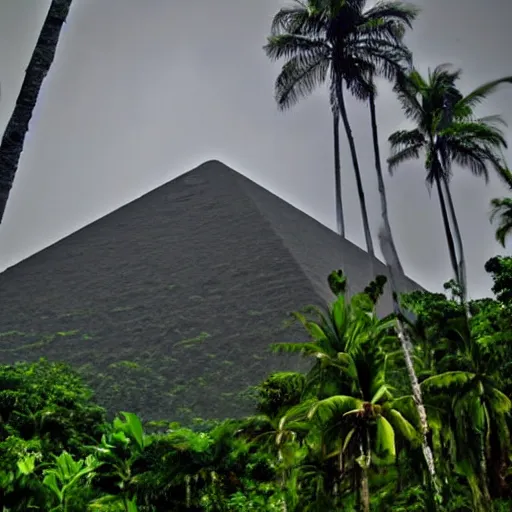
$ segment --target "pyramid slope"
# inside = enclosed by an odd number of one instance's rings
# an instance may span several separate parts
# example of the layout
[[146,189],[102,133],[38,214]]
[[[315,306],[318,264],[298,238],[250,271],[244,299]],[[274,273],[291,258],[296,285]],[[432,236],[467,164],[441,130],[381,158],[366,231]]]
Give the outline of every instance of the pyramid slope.
[[211,161],[136,200],[0,274],[0,302],[5,306],[0,312],[0,363],[46,358],[67,361],[80,371],[95,389],[100,402],[112,411],[131,410],[146,419],[166,418],[188,422],[196,418],[235,416],[252,412],[253,404],[246,393],[249,386],[257,384],[271,371],[302,368],[304,363],[298,359],[278,357],[268,353],[268,344],[275,341],[306,340],[301,329],[286,327],[287,314],[309,303],[322,303],[328,292],[324,280],[336,260],[355,250],[355,268],[369,256],[311,219],[219,162]]
[[[245,192],[254,202],[263,216],[267,219],[301,268],[319,297],[328,302],[333,299],[325,277],[333,270],[340,268],[350,277],[349,287],[351,292],[355,293],[362,290],[368,284],[370,276],[381,274],[388,276],[387,266],[377,258],[371,258],[365,251],[348,240],[339,237],[339,235],[313,218],[232,169],[227,168]],[[190,172],[194,175],[209,172],[214,173],[224,169],[227,173],[225,165],[217,161],[210,161]],[[404,276],[397,283],[401,291],[405,292],[421,288],[418,284]],[[389,289],[381,301],[380,313],[386,314],[393,310]]]

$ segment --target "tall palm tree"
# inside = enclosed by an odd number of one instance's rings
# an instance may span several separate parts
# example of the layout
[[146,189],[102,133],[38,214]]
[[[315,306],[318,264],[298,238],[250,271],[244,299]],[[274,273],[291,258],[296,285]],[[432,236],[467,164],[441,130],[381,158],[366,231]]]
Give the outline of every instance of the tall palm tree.
[[271,60],[287,59],[276,81],[276,98],[282,109],[292,106],[302,97],[306,96],[329,78],[330,100],[334,118],[335,148],[335,172],[338,226],[342,226],[343,218],[339,188],[340,183],[339,148],[337,137],[337,126],[341,116],[349,144],[361,208],[367,250],[373,256],[374,250],[369,224],[364,192],[355,143],[345,104],[344,88],[359,99],[368,100],[375,87],[370,77],[377,72],[393,77],[398,64],[411,56],[401,42],[402,24],[409,24],[416,14],[416,10],[398,2],[380,2],[372,8],[365,10],[366,0],[309,0],[305,2],[295,0],[295,4],[281,9],[274,18],[268,43],[264,48]]
[[24,78],[14,109],[3,136],[0,146],[0,223],[1,223],[23,149],[25,138],[42,84],[53,62],[62,27],[68,15],[72,0],[52,0],[48,13],[42,28]]
[[[419,158],[421,153],[425,154],[427,174],[426,179],[428,187],[435,185],[437,189],[450,258],[455,277],[465,296],[466,287],[465,278],[465,265],[462,239],[449,185],[453,163],[470,170],[473,174],[488,179],[488,168],[493,168],[502,179],[506,167],[501,150],[507,146],[503,132],[498,125],[503,120],[498,116],[490,116],[478,119],[474,114],[474,107],[504,83],[512,83],[512,77],[506,77],[486,83],[465,96],[460,93],[455,85],[460,76],[460,70],[451,71],[446,63],[437,67],[425,78],[416,69],[398,78],[395,88],[397,95],[406,116],[417,125],[414,129],[397,131],[390,136],[391,155],[388,159],[389,171],[393,172],[399,165],[408,160]],[[450,115],[447,123],[446,114],[447,98],[450,102]],[[453,224],[457,246],[459,253],[458,257],[450,219]]]

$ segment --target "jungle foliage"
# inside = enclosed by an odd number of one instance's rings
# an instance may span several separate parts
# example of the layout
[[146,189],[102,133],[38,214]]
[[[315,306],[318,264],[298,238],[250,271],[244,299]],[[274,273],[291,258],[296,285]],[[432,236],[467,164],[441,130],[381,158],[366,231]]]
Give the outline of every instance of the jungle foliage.
[[[510,449],[512,374],[512,257],[494,257],[485,266],[494,279],[494,297],[469,302],[469,318],[453,281],[446,284],[447,294],[418,291],[401,296],[400,312],[380,319],[374,308],[383,292],[385,279],[380,276],[361,292],[349,298],[345,293],[345,277],[340,270],[328,276],[335,299],[326,309],[310,306],[294,315],[309,334],[309,342],[274,344],[273,352],[297,352],[312,360],[308,373],[283,372],[271,375],[257,387],[254,416],[183,426],[168,420],[145,425],[136,415],[124,411],[108,423],[103,409],[94,403],[92,394],[68,366],[44,361],[0,367],[0,501],[4,511],[200,511],[204,512],[366,510],[506,511],[512,507],[512,469]],[[414,345],[413,360],[423,394],[429,426],[428,442],[434,455],[437,483],[432,482],[421,447],[421,427],[397,334],[397,319],[402,322]]]

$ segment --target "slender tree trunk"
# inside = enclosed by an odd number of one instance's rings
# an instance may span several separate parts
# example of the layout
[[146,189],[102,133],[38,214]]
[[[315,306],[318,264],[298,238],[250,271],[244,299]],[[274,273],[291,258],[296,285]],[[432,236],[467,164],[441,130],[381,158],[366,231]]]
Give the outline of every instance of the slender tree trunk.
[[342,202],[341,179],[340,150],[339,123],[339,116],[336,112],[333,116],[333,125],[334,147],[334,156],[335,178],[335,194],[336,208],[337,230],[338,234],[343,238],[345,238],[345,228]]
[[[361,461],[360,468],[361,472],[360,491],[360,512],[370,512],[370,502],[369,479],[368,471],[369,467],[369,463],[368,458],[370,458],[369,453],[369,446],[367,446],[365,451],[363,440],[361,440],[360,445],[360,451]],[[369,435],[367,431],[367,437]]]
[[402,274],[403,270],[394,241],[388,215],[387,200],[381,162],[376,114],[375,95],[371,94],[369,101],[371,122],[375,161],[375,167],[377,175],[378,188],[381,204],[381,213],[385,229],[390,242],[390,247],[393,252],[393,259],[398,271]]
[[450,259],[457,283],[460,283],[460,276],[459,276],[457,260],[453,238],[450,225],[444,197],[443,192],[441,185],[441,180],[438,176],[438,173],[436,173],[436,185],[438,192],[439,199],[444,227],[449,251]]
[[396,326],[397,335],[400,341],[412,390],[413,397],[419,418],[422,438],[422,450],[429,474],[430,482],[434,492],[439,498],[441,495],[440,486],[438,481],[433,454],[428,441],[429,432],[429,428],[427,416],[423,401],[421,389],[414,367],[412,357],[413,347],[407,332],[398,316],[397,315]]
[[12,114],[4,133],[0,147],[0,223],[1,223],[9,195],[15,176],[24,144],[25,138],[37,99],[43,82],[53,62],[61,30],[69,11],[72,0],[52,0],[48,13],[42,28],[29,64],[26,70],[25,77]]
[[429,428],[426,411],[424,404],[420,385],[414,368],[413,357],[414,349],[408,333],[401,320],[401,313],[398,298],[399,288],[398,290],[397,274],[402,279],[404,274],[400,272],[393,258],[393,254],[390,248],[390,234],[384,230],[379,233],[381,249],[387,264],[389,273],[392,293],[394,311],[396,319],[395,330],[399,339],[401,346],[411,387],[413,398],[420,423],[422,438],[422,449],[432,488],[436,496],[436,502],[441,500],[441,491],[437,476],[433,454],[428,441],[429,432]]
[[348,117],[344,100],[343,91],[341,80],[337,80],[337,93],[338,105],[349,145],[356,179],[357,186],[361,209],[363,225],[366,243],[367,251],[372,257],[375,255],[371,234],[368,217],[362,180],[359,165],[355,143]]
[[337,464],[338,474],[336,479],[334,499],[334,504],[337,506],[341,506],[340,499],[343,480],[344,471],[343,450],[343,438],[341,438],[341,442],[340,451],[338,458]]
[[460,229],[449,185],[447,181],[443,179],[444,190],[446,194],[447,201],[454,230],[455,238],[457,246],[459,260],[458,261],[458,273],[462,295],[461,299],[464,305],[467,301],[467,285],[466,262],[465,260],[463,243]]
[[480,478],[482,490],[483,497],[485,501],[485,506],[490,511],[492,507],[492,502],[489,490],[488,481],[488,477],[487,456],[485,446],[486,442],[485,437],[482,433],[480,436]]

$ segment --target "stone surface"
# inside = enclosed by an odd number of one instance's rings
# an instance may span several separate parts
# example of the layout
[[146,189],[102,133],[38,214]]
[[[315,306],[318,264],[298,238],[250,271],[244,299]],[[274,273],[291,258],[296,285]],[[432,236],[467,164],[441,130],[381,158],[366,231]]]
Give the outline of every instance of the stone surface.
[[[128,410],[139,414],[146,420],[168,419],[188,422],[196,418],[219,418],[250,413],[254,406],[246,391],[273,371],[298,369],[306,364],[302,360],[269,354],[269,343],[306,339],[299,326],[289,326],[289,313],[309,304],[322,305],[332,298],[326,279],[332,269],[344,268],[353,292],[361,291],[375,274],[386,272],[383,264],[305,214],[219,162],[210,161],[130,203],[0,274],[0,364],[45,357],[68,362],[81,372],[96,391],[97,400],[111,411]],[[389,293],[382,302],[382,312],[391,312]],[[404,290],[419,287],[409,281],[402,283]]]

